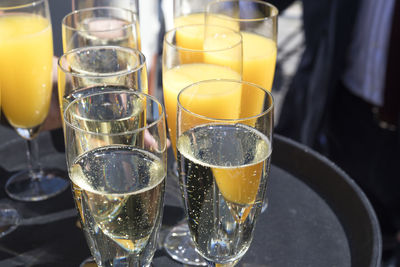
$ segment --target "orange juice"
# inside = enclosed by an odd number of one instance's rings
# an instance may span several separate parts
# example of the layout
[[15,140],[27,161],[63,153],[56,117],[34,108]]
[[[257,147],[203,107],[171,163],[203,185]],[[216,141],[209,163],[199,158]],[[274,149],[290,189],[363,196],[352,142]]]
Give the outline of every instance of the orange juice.
[[262,172],[263,162],[259,162],[259,163],[252,165],[243,166],[235,168],[213,168],[213,173],[215,177],[218,187],[225,199],[234,203],[239,204],[250,204],[254,203],[258,190],[261,176]]
[[[178,46],[187,48],[192,49],[201,50],[203,47],[204,27],[192,28],[190,30],[186,29],[182,29],[177,32],[176,41]],[[189,15],[178,17],[174,19],[174,27],[178,27],[182,26],[191,25],[204,24],[204,13],[195,13]]]
[[[263,36],[248,32],[241,32],[243,39],[243,80],[249,82],[256,84],[271,92],[274,75],[277,52],[277,48],[274,41]],[[242,116],[252,116],[260,112],[264,99],[256,94],[247,94],[245,89],[242,99],[243,101],[242,112]]]
[[[227,66],[239,73],[243,72],[242,68],[243,68],[242,62],[243,53],[241,37],[239,34],[235,34],[229,31],[224,31],[219,28],[213,28],[209,27],[210,31],[204,41],[203,47],[206,52],[203,53],[203,61],[204,63],[220,65],[223,66]],[[214,30],[214,33],[210,32]]]
[[0,16],[0,81],[2,88],[3,112],[13,126],[20,128],[31,128],[40,125],[45,119],[47,115],[50,102],[52,86],[52,64],[53,48],[51,26],[50,21],[38,15],[8,15]]
[[[176,156],[176,126],[177,96],[182,89],[196,82],[211,79],[229,79],[240,80],[241,75],[227,67],[217,65],[198,63],[200,64],[186,64],[175,67],[166,71],[163,75],[163,84],[164,102],[166,111],[169,134],[175,154]],[[202,105],[200,100],[197,104],[197,108],[200,112],[199,108],[208,109],[212,109],[212,105]],[[216,104],[220,103],[220,98],[213,96],[216,100]],[[226,98],[222,101],[233,101],[229,98]],[[238,112],[238,108],[236,110],[231,112]],[[236,113],[231,116],[238,116]]]
[[[232,213],[239,222],[243,222],[247,217],[252,208],[252,207],[256,200],[257,195],[260,189],[260,184],[262,177],[266,172],[266,162],[271,152],[271,147],[269,142],[267,139],[257,138],[256,152],[255,157],[252,161],[245,165],[240,166],[214,167],[212,170],[214,176],[219,190],[229,205]],[[239,205],[239,207],[242,211],[240,216],[234,211],[236,210],[235,205]]]
[[[177,27],[192,25],[198,25],[191,27],[177,29],[176,36],[176,43],[179,47],[192,50],[214,49],[215,45],[217,45],[221,48],[226,48],[229,43],[233,45],[240,41],[236,36],[227,34],[227,38],[221,39],[221,35],[222,27],[234,30],[239,28],[237,22],[231,21],[219,21],[212,26],[220,26],[218,27],[209,27],[207,33],[204,25],[205,23],[205,13],[194,13],[187,15],[181,16],[174,19],[174,26]],[[196,53],[192,51],[188,52],[182,50],[180,53],[181,62],[185,64],[189,63],[202,62],[204,54],[201,52]],[[204,45],[204,39],[211,39],[215,40],[210,42],[206,48]],[[217,33],[220,34],[217,38],[214,38]]]

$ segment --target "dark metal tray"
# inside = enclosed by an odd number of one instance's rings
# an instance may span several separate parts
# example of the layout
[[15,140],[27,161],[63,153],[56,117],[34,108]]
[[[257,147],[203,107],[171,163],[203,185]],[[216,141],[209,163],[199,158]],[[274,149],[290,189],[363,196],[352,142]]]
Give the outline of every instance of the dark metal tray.
[[[272,163],[268,186],[268,209],[260,217],[257,223],[254,238],[250,248],[237,266],[248,267],[355,267],[380,267],[381,255],[381,237],[378,222],[374,211],[365,195],[350,177],[328,159],[300,144],[284,137],[275,134],[273,146]],[[154,266],[180,266],[168,258],[159,254],[154,259]],[[165,217],[170,217],[167,211]]]
[[[263,226],[258,225],[258,231],[260,227],[265,227],[265,253],[271,260],[266,261],[267,265],[276,266],[350,266],[355,267],[380,266],[382,244],[379,226],[374,210],[365,195],[349,176],[333,163],[323,156],[296,142],[275,134],[272,160],[273,166],[270,178],[270,207],[263,219],[267,221]],[[254,245],[258,245],[258,234],[256,234],[256,241]],[[274,253],[268,249],[269,241]],[[273,228],[281,232],[267,230]],[[279,257],[275,253],[279,253]]]
[[[378,223],[374,212],[368,200],[356,184],[342,171],[330,161],[306,147],[276,134],[274,138],[271,172],[268,185],[268,209],[259,216],[253,241],[249,250],[237,266],[246,267],[317,267],[325,266],[351,267],[380,267],[381,250],[382,246]],[[13,204],[25,218],[16,231],[0,240],[0,266],[78,266],[89,254],[82,232],[76,225],[77,218],[70,190],[50,200],[32,203],[11,201],[0,189],[0,201]],[[0,127],[1,145],[0,153],[1,163],[0,173],[2,177],[0,184],[1,188],[9,176],[23,165],[25,161],[23,141],[13,131]],[[181,199],[169,176],[162,233],[167,232],[169,227],[182,218]],[[42,134],[39,139],[44,163],[65,168],[64,153],[55,152],[48,134]],[[183,266],[168,257],[161,248],[156,252],[153,262],[153,267],[166,266]]]

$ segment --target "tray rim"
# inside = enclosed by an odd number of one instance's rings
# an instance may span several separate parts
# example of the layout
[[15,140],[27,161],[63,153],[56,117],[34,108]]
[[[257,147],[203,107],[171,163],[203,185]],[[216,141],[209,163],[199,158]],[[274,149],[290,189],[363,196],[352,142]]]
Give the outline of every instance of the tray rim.
[[[284,169],[286,171],[310,186],[309,182],[302,178],[303,175],[296,174],[296,166],[288,167],[288,163],[285,164],[285,159],[289,158],[285,155],[279,155],[280,147],[289,146],[296,153],[308,157],[312,157],[315,161],[342,178],[342,180],[349,189],[353,191],[356,197],[365,208],[366,214],[370,221],[370,226],[372,230],[372,236],[373,244],[371,250],[372,252],[370,260],[370,267],[376,267],[381,266],[382,250],[382,238],[379,225],[379,222],[371,203],[363,191],[349,175],[337,165],[325,156],[314,150],[292,139],[275,133],[273,137],[273,150],[271,158],[271,164]],[[331,208],[332,208],[332,200],[330,199],[323,198]],[[341,217],[337,219],[342,223]],[[350,241],[348,239],[350,247],[351,246]],[[314,191],[315,187],[311,186]],[[320,195],[318,191],[316,193]],[[352,258],[352,264],[353,262],[353,256]],[[338,214],[334,211],[336,215]]]

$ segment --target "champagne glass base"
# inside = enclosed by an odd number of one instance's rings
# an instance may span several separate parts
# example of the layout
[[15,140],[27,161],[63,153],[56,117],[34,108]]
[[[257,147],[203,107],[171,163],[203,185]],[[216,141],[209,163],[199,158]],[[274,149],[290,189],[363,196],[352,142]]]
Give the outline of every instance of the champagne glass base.
[[89,257],[83,261],[79,266],[80,267],[97,267],[97,265],[93,257]]
[[164,241],[164,248],[166,251],[174,260],[184,264],[198,266],[207,266],[207,264],[201,256],[197,252],[195,249],[195,246],[190,236],[190,232],[186,223],[182,223],[172,228],[172,229],[167,235]]
[[39,201],[48,199],[61,193],[70,185],[69,181],[63,178],[67,176],[64,172],[57,170],[42,170],[39,174],[35,174],[35,178],[32,178],[29,171],[23,171],[16,174],[10,177],[5,186],[6,193],[13,199],[21,201]]
[[15,230],[18,226],[21,219],[21,218],[17,210],[6,204],[0,204],[0,237],[2,237],[10,233]]

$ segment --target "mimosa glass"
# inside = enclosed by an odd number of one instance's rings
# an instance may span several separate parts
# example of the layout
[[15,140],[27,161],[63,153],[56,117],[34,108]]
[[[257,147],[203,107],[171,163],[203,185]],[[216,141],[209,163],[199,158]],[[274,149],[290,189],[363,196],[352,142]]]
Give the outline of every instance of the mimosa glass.
[[[234,79],[241,80],[242,76],[242,39],[239,33],[228,28],[216,26],[207,28],[208,30],[202,33],[202,47],[193,48],[193,40],[187,37],[190,33],[199,31],[204,29],[204,24],[183,26],[173,29],[165,34],[163,48],[162,68],[163,90],[164,103],[166,108],[168,131],[175,157],[176,157],[176,123],[177,95],[183,88],[193,83],[203,80],[219,78]],[[164,247],[171,257],[176,260],[186,264],[197,265],[206,265],[199,255],[195,252],[193,244],[190,238],[186,223],[182,223],[173,228],[166,238],[164,243]],[[176,169],[171,171],[177,175]]]
[[74,100],[65,109],[64,116],[67,164],[75,201],[80,217],[86,239],[92,254],[98,266],[150,266],[157,244],[158,234],[161,227],[167,166],[167,142],[164,111],[161,103],[151,96],[132,90],[100,91]]
[[[177,150],[180,186],[185,205],[190,233],[199,254],[204,257],[209,266],[233,266],[241,259],[250,246],[253,236],[255,224],[261,211],[266,190],[272,150],[273,116],[273,100],[271,94],[260,86],[242,81],[219,79],[198,82],[183,89],[178,96],[177,127]],[[246,93],[261,95],[263,105],[260,111],[243,116],[241,112],[244,104],[241,96]]]
[[[278,12],[277,8],[265,1],[249,0],[214,0],[207,5],[206,14],[206,24],[222,24],[233,29],[241,32],[243,39],[243,80],[257,84],[271,92],[274,75],[277,53],[277,20]],[[243,101],[247,103],[242,111],[244,117],[260,110],[263,103],[258,95],[249,95],[243,94]]]
[[[213,0],[207,5],[206,12],[206,24],[222,24],[241,32],[243,39],[243,80],[257,84],[271,92],[274,77],[277,53],[277,29],[278,9],[266,1],[250,0]],[[246,103],[242,109],[243,116],[260,111],[263,104],[259,95],[253,95],[243,94],[243,102]],[[267,210],[268,200],[264,199],[263,211]]]
[[[206,8],[208,3],[212,2],[212,0],[205,0],[201,1],[197,0],[174,0],[173,5],[173,22],[174,28],[181,27],[181,26],[205,24],[205,16]],[[181,33],[185,42],[184,47],[194,49],[203,49],[204,33],[204,27],[198,27],[189,31],[185,31]],[[235,22],[224,21],[221,23],[214,23],[213,25],[225,27],[235,28]],[[227,25],[228,22],[232,25]]]
[[178,27],[187,25],[200,24],[205,24],[205,13],[207,4],[212,1],[210,0],[201,1],[195,0],[173,0],[173,11],[174,27]]
[[69,182],[62,177],[66,176],[62,171],[42,169],[39,162],[38,144],[34,140],[48,114],[52,89],[52,64],[53,50],[52,29],[48,4],[47,0],[14,0],[0,2],[0,78],[2,89],[2,109],[9,122],[16,130],[18,134],[27,140],[27,146],[28,170],[17,173],[8,180],[5,188],[8,195],[14,199],[26,201],[37,201],[46,199],[60,193],[68,187]]
[[74,11],[66,15],[62,21],[62,29],[63,49],[64,53],[76,48],[89,46],[112,45],[140,49],[139,19],[136,13],[127,9],[116,7],[93,7]]

